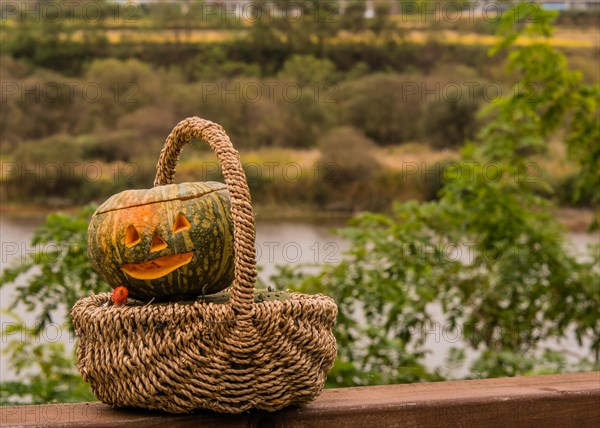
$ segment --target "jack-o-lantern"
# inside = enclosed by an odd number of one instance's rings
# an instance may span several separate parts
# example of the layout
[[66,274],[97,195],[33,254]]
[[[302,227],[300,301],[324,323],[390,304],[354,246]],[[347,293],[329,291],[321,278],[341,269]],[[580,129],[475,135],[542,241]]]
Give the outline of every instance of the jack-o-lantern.
[[160,186],[147,190],[128,190],[113,196],[100,206],[93,215],[88,230],[88,256],[95,271],[113,287],[126,286],[130,297],[146,301],[180,299],[215,293],[228,287],[233,279],[233,226],[230,210],[229,194],[224,184],[214,182],[173,184]]

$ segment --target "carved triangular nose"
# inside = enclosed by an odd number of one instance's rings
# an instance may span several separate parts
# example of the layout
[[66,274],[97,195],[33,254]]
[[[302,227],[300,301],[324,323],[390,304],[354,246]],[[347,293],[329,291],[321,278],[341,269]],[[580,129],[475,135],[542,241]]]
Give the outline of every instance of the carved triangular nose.
[[150,250],[150,252],[154,252],[162,250],[168,247],[168,244],[155,232],[152,239]]

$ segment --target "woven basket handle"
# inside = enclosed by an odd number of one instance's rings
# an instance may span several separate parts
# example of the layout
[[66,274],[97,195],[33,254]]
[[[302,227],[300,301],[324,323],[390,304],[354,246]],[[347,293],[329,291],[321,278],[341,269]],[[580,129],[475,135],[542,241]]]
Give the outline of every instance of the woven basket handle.
[[154,186],[166,185],[172,182],[178,160],[183,147],[193,138],[205,141],[209,144],[217,156],[222,166],[223,173],[230,197],[234,234],[234,272],[235,276],[232,287],[230,303],[238,314],[248,314],[251,310],[254,301],[253,290],[256,281],[255,234],[254,217],[250,199],[249,190],[238,152],[234,148],[228,136],[220,125],[197,117],[190,117],[178,123],[166,139],[165,144],[160,154]]

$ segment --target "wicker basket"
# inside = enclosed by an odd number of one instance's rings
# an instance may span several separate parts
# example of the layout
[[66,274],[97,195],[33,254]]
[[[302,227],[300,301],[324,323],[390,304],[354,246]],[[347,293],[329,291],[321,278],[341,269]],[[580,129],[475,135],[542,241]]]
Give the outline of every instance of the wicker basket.
[[219,304],[203,301],[148,304],[132,301],[121,307],[114,306],[108,292],[81,299],[74,306],[71,313],[79,341],[77,349],[77,366],[84,380],[88,382],[99,400],[110,405],[140,407],[178,413],[203,408],[225,413],[240,413],[252,408],[274,411],[290,405],[306,403],[319,396],[336,355],[336,344],[332,331],[337,314],[337,306],[328,296],[289,293],[289,299],[255,302],[254,287],[256,276],[254,219],[246,180],[238,154],[221,126],[194,116],[180,122],[168,137],[159,159],[155,186],[171,183],[182,147],[193,137],[205,141],[213,148],[221,163],[230,195],[235,239],[235,277],[228,302]]

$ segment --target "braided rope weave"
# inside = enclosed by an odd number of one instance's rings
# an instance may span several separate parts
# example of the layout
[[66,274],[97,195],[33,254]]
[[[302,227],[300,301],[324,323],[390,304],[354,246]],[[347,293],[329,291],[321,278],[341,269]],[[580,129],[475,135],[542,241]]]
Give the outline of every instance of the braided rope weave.
[[169,135],[159,158],[155,186],[171,183],[182,147],[193,138],[204,140],[213,148],[222,165],[226,183],[230,194],[234,233],[235,278],[231,288],[231,298],[227,303],[183,302],[144,304],[134,301],[120,307],[112,306],[109,292],[81,299],[74,305],[71,314],[79,341],[77,349],[77,366],[84,380],[89,382],[98,399],[110,405],[140,407],[178,413],[203,408],[225,413],[239,413],[253,408],[274,411],[290,405],[309,402],[319,395],[336,356],[336,344],[332,331],[337,314],[337,306],[328,296],[290,293],[290,300],[254,302],[253,288],[256,278],[254,219],[247,184],[239,156],[221,126],[196,117],[181,121]]

